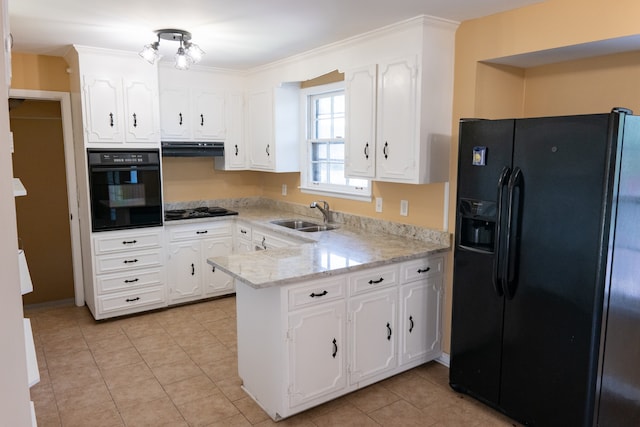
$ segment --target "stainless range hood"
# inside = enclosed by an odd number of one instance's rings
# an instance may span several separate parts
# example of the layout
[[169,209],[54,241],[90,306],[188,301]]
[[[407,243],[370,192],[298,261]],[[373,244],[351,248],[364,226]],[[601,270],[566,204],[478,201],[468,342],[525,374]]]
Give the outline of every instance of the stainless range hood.
[[162,157],[220,157],[224,156],[224,142],[206,142],[184,141],[162,141]]

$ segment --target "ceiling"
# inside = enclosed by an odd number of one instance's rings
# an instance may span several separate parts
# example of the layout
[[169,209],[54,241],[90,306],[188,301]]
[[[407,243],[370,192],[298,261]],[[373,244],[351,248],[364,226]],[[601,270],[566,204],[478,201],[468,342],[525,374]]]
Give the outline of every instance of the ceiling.
[[[535,3],[542,0],[250,0],[114,0],[9,0],[10,26],[14,41],[13,51],[20,52],[62,56],[72,44],[135,51],[156,40],[154,31],[163,28],[176,28],[191,32],[194,41],[207,53],[201,65],[231,69],[248,69],[272,62],[378,28],[423,14],[431,15],[460,22]],[[163,40],[159,45],[165,61],[171,61],[178,46],[177,42]]]

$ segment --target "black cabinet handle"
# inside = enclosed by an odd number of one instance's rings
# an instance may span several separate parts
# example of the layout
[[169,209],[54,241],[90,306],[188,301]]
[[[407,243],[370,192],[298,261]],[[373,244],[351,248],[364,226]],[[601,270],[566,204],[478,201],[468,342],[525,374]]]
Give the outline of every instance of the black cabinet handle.
[[191,265],[191,275],[193,276],[195,273],[195,267],[193,263]]
[[136,127],[137,127],[137,117],[136,113],[133,113],[133,126]]
[[124,260],[125,265],[126,264],[139,262],[138,261],[138,259],[134,259],[132,260]]
[[124,280],[124,283],[134,283],[139,281],[139,280],[137,277],[136,279],[128,280]]
[[388,157],[388,142],[385,141],[384,147],[383,149],[383,153],[386,160]]
[[109,113],[110,123],[110,127],[114,127],[114,117],[113,113]]
[[215,266],[212,266],[212,273],[215,273],[216,269]]
[[239,231],[243,234],[247,234],[247,231],[243,229],[242,229]]
[[137,243],[137,240],[133,240],[131,241],[123,241],[122,244],[125,245],[133,244]]
[[321,297],[326,295],[329,293],[325,290],[322,292],[317,294],[315,293],[311,293],[310,296],[312,298],[317,297]]
[[414,327],[414,322],[412,317],[411,314],[409,318],[410,324],[409,333],[411,333]]
[[208,230],[203,230],[205,231],[197,231],[196,234],[207,234],[208,232]]
[[270,146],[268,143],[266,147],[266,152],[267,156],[270,156]]
[[235,144],[235,154],[237,157],[239,153],[238,146],[239,145]]
[[389,321],[386,325],[387,329],[387,340],[390,340],[392,335],[392,330],[390,326],[390,325]]
[[430,267],[425,268],[427,269],[418,269],[417,272],[418,273],[420,274],[430,271]]
[[126,302],[134,302],[140,300],[140,297],[135,297],[137,298],[126,299]]
[[262,246],[265,250],[267,249],[266,242],[266,237],[263,237],[262,242]]
[[334,338],[332,342],[333,346],[333,350],[332,357],[335,358],[337,354],[338,348],[336,339]]
[[383,282],[384,278],[381,277],[380,279],[376,280],[371,280],[367,283],[372,284],[378,284],[382,282]]
[[364,152],[365,158],[368,159],[369,157],[369,146],[368,141],[365,145]]
[[183,116],[181,112],[179,114],[179,126],[182,126],[183,124]]
[[203,126],[204,126],[204,116],[205,115],[201,114],[200,113],[201,121],[200,125]]

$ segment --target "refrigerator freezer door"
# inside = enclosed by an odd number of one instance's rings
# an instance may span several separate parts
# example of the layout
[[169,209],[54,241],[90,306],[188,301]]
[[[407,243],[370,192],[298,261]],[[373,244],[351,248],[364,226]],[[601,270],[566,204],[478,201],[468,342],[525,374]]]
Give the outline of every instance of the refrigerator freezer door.
[[600,322],[595,306],[602,303],[602,287],[598,285],[598,275],[604,265],[600,252],[604,234],[604,196],[607,179],[609,114],[520,120],[516,121],[513,166],[522,170],[522,180],[513,202],[517,204],[513,226],[516,234],[510,258],[515,276],[505,301],[500,400],[500,407],[519,421],[533,425],[588,425],[591,417],[586,408],[594,399],[594,376],[599,336],[595,338],[594,325]]
[[610,259],[610,278],[608,315],[606,321],[606,335],[604,351],[598,426],[634,427],[640,425],[640,338],[640,171],[637,164],[640,157],[640,117],[627,117],[625,122],[619,181],[619,195],[615,217],[615,230],[612,242],[613,250]]
[[[470,394],[494,406],[498,405],[501,357],[503,298],[493,282],[495,255],[460,248],[462,220],[459,208],[456,223],[457,241],[454,257],[454,270],[450,381],[453,388]],[[504,170],[511,168],[514,127],[514,120],[470,121],[460,123],[458,182],[458,208],[467,199],[488,201],[497,205],[499,180]]]

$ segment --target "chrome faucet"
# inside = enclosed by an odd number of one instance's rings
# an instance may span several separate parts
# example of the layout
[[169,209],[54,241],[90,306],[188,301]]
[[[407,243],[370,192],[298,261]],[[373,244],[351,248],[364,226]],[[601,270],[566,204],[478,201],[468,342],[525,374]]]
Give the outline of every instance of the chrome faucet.
[[[320,210],[322,212],[323,216],[324,223],[326,223],[330,222],[331,218],[330,217],[330,211],[329,204],[325,201],[315,201],[310,204],[310,208],[316,208]],[[322,207],[317,204],[322,203],[323,205]]]

